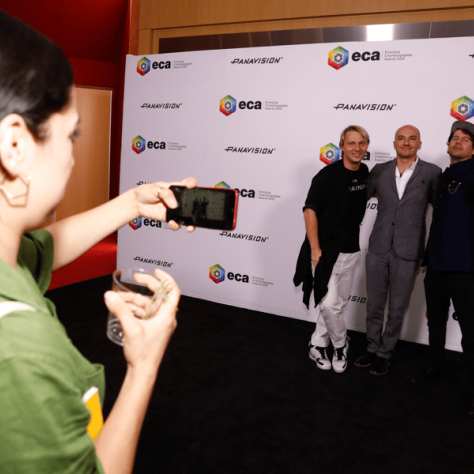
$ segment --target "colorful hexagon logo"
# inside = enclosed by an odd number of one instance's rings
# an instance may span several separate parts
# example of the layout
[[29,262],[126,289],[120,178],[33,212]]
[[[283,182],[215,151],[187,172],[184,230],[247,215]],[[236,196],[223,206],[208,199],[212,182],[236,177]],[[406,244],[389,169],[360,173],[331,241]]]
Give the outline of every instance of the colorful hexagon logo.
[[338,70],[348,64],[349,56],[349,51],[339,46],[333,50],[329,53],[328,64],[330,66],[337,70]]
[[142,225],[142,217],[140,217],[135,219],[130,222],[129,221],[129,226],[133,229],[135,230],[139,229]]
[[463,96],[456,100],[451,103],[451,110],[450,115],[459,120],[464,121],[474,116],[474,101],[467,96]]
[[337,161],[341,158],[341,152],[340,148],[331,143],[330,143],[320,148],[320,160],[326,164],[329,165]]
[[217,264],[211,267],[210,266],[210,271],[209,275],[210,279],[214,281],[217,284],[225,280],[225,269],[224,269],[219,265]]
[[145,151],[146,145],[146,141],[143,137],[139,136],[135,137],[132,142],[132,150],[139,154],[144,151]]
[[220,112],[227,116],[228,116],[235,112],[236,110],[236,99],[229,95],[227,95],[227,96],[220,100]]
[[222,181],[220,182],[213,187],[218,188],[224,188],[229,189],[231,188],[230,185],[229,185],[224,181]]
[[150,70],[150,66],[151,64],[149,60],[145,57],[142,57],[137,63],[137,72],[141,75],[143,76],[147,74]]

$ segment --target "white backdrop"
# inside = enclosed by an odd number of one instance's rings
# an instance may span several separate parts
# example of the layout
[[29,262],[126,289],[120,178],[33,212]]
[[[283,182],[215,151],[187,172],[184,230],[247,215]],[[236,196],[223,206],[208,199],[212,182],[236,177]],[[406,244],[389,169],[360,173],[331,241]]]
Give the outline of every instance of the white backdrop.
[[[305,232],[302,208],[313,176],[325,165],[320,159],[320,149],[329,144],[338,144],[341,130],[351,124],[363,125],[371,136],[367,167],[394,158],[393,139],[396,129],[405,124],[413,124],[421,130],[422,146],[419,156],[444,168],[448,165],[446,141],[454,118],[451,114],[452,102],[468,120],[474,105],[470,99],[474,94],[470,70],[474,64],[471,41],[467,38],[440,39],[338,44],[320,44],[211,51],[128,57],[126,72],[120,193],[145,182],[174,180],[195,176],[200,186],[215,186],[222,182],[241,191],[236,230],[228,233],[200,228],[190,235],[183,229],[173,233],[166,225],[143,219],[119,230],[118,267],[163,268],[175,277],[185,295],[315,322],[317,310],[308,311],[302,302],[302,289],[294,287],[292,281],[297,257]],[[427,334],[422,272],[417,278],[402,332],[403,339],[427,343]],[[346,315],[348,328],[365,332],[366,300],[364,257],[356,271]],[[365,258],[370,233],[376,214],[376,199],[371,199],[361,230],[361,249]],[[457,322],[449,317],[447,348],[460,350],[460,330]],[[340,47],[346,50],[347,64],[337,69],[328,64],[331,51]],[[226,115],[220,111],[221,100],[230,95],[236,102],[235,112]],[[216,264],[225,270],[226,279],[217,284],[209,277],[210,269]],[[458,65],[463,74],[457,74],[454,65]],[[344,64],[344,55],[335,58]]]

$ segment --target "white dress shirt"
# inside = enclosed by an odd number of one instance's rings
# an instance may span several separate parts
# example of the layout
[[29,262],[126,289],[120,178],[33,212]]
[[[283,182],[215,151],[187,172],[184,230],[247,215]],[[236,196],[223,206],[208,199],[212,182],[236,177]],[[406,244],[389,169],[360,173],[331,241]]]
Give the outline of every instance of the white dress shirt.
[[402,199],[406,186],[415,169],[416,165],[418,162],[418,156],[410,167],[405,170],[400,177],[400,171],[396,165],[396,184],[399,197],[400,201]]

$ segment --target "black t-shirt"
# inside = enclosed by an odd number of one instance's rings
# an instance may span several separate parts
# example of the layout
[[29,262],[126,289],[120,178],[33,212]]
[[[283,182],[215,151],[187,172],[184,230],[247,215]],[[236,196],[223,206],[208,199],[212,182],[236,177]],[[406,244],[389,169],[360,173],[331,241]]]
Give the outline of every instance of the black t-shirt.
[[366,188],[369,170],[366,165],[362,163],[357,171],[351,171],[344,167],[343,159],[322,169],[314,178],[303,209],[310,208],[315,211],[318,221],[318,234],[321,248],[328,246],[336,246],[340,248],[339,252],[346,253],[353,253],[359,251],[359,232],[360,224],[364,216],[366,207]]
[[367,183],[368,175],[361,166],[357,171],[352,171],[345,168],[344,169],[348,179],[348,196],[346,210],[346,217],[348,225],[347,232],[347,238],[341,250],[342,253],[353,253],[360,250],[359,241],[359,235],[360,225],[365,213],[367,199],[366,194]]

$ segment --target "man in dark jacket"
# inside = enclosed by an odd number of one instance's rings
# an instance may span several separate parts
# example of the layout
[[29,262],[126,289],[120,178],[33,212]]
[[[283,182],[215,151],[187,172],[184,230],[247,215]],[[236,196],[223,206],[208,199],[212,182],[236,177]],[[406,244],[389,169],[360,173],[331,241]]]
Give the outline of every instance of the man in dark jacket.
[[462,347],[468,370],[468,399],[465,408],[467,416],[474,417],[474,158],[474,125],[466,121],[456,121],[452,126],[448,142],[448,153],[450,157],[450,166],[443,172],[437,194],[425,260],[427,270],[424,282],[427,306],[430,354],[430,366],[418,375],[409,380],[414,383],[425,383],[443,375],[447,318],[451,299],[462,334]]
[[[341,133],[340,142],[342,160],[337,161],[324,168],[314,177],[303,209],[306,229],[306,237],[299,255],[294,281],[296,286],[303,282],[304,303],[309,307],[310,295],[314,287],[314,295],[315,307],[320,303],[320,312],[315,331],[311,337],[309,357],[316,362],[317,367],[323,370],[333,369],[339,374],[347,369],[347,354],[349,342],[343,316],[343,312],[349,296],[354,270],[360,258],[359,235],[359,228],[366,210],[366,189],[368,174],[368,167],[361,163],[366,154],[369,143],[369,136],[366,130],[359,126],[349,126]],[[331,364],[327,351],[330,341],[335,349]]]

